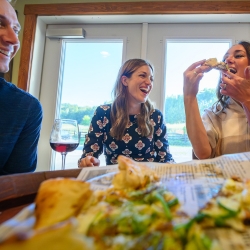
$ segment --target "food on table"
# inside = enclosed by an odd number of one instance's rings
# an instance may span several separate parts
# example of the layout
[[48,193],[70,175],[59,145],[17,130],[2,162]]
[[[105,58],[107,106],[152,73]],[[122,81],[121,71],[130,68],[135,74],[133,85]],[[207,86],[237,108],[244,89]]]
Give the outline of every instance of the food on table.
[[[229,227],[241,232],[246,229],[245,224],[249,219],[250,209],[250,181],[243,182],[229,179],[225,182],[217,196],[213,197],[204,208],[200,209],[197,215],[191,218],[186,214],[177,197],[163,186],[158,184],[159,178],[155,171],[133,161],[118,157],[119,172],[114,178],[113,184],[109,189],[91,191],[87,183],[72,179],[52,179],[43,183],[40,187],[36,201],[37,208],[35,214],[37,221],[48,214],[49,219],[43,219],[41,224],[38,224],[41,229],[37,229],[37,222],[34,229],[29,232],[24,232],[20,238],[20,234],[15,235],[0,245],[1,249],[8,250],[18,246],[18,250],[44,249],[48,250],[61,249],[88,249],[99,250],[103,249],[118,250],[139,250],[143,249],[176,250],[217,250],[221,249],[217,240],[209,237],[206,233],[207,228]],[[65,243],[67,248],[60,247]]]
[[27,232],[18,233],[11,237],[3,243],[0,243],[0,250],[14,250],[16,249],[21,250],[88,250],[92,249],[93,245],[91,241],[82,235],[78,234],[75,230],[75,224],[74,220],[68,220],[63,222],[55,224],[55,225],[41,229]]
[[127,157],[123,156],[119,155],[121,156],[118,156],[118,167],[120,171],[114,176],[113,180],[113,184],[116,190],[117,189],[131,188],[135,189],[142,188],[151,183],[153,183],[158,182],[160,178],[159,177],[156,172],[152,170],[147,166],[145,164],[136,162],[133,160]]
[[203,65],[210,66],[212,68],[220,70],[227,70],[229,69],[227,64],[223,62],[218,62],[216,58],[211,58],[207,60],[206,60]]
[[249,224],[250,216],[250,181],[240,182],[236,181],[232,179],[227,179],[217,196],[213,197],[206,205],[206,206],[199,211],[198,216],[199,217],[203,216],[203,219],[201,220],[201,224],[203,228],[216,227],[228,227],[232,228],[237,231],[242,232],[246,231],[246,224]]
[[40,187],[35,201],[36,206],[35,211],[35,215],[36,219],[35,228],[38,229],[46,226],[50,226],[58,222],[63,221],[77,215],[80,211],[84,203],[88,200],[92,193],[89,183],[85,183],[79,180],[68,178],[58,178],[54,179],[50,179],[43,182]]

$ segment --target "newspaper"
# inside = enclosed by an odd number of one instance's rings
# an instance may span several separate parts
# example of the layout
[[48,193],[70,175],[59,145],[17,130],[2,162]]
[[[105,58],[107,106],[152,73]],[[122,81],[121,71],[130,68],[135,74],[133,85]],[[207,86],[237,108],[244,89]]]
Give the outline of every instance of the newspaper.
[[[154,169],[162,179],[160,185],[166,186],[165,187],[176,195],[183,206],[183,208],[187,214],[191,217],[196,215],[199,209],[203,207],[207,202],[210,199],[217,194],[225,180],[233,176],[242,179],[250,178],[250,152],[245,153],[225,155],[216,158],[205,160],[193,160],[193,161],[176,164],[156,163],[146,163],[149,167]],[[207,234],[211,237],[217,239],[222,249],[232,250],[239,249],[245,250],[250,249],[250,227],[244,233],[240,233],[233,230],[220,228],[220,229],[207,230]],[[91,183],[91,187],[95,190],[107,189],[112,183],[112,176],[119,170],[117,165],[103,167],[84,168],[79,175],[78,178]]]
[[[174,193],[183,205],[186,211],[190,216],[194,216],[200,208],[204,206],[207,201],[217,194],[225,180],[233,176],[243,179],[250,178],[250,152],[245,153],[225,155],[216,158],[205,160],[195,160],[178,164],[158,163],[155,162],[145,163],[147,166],[155,170],[161,179],[161,184]],[[77,178],[91,183],[91,188],[95,190],[102,190],[108,188],[112,183],[112,177],[118,170],[118,165],[111,165],[109,166],[101,167],[83,168],[78,177]]]
[[[237,154],[225,155],[213,159],[203,160],[197,160],[176,164],[159,163],[151,162],[145,164],[156,171],[161,178],[160,186],[162,185],[171,191],[176,195],[183,206],[183,208],[191,217],[195,215],[201,207],[203,207],[207,201],[217,194],[225,180],[233,176],[243,179],[250,178],[250,152]],[[207,233],[210,237],[217,239],[222,249],[231,250],[239,249],[244,250],[250,249],[250,227],[243,234],[230,229],[218,229],[208,230]],[[114,175],[118,170],[118,164],[110,166],[83,168],[77,178],[91,183],[91,188],[95,190],[102,190],[108,188],[112,183],[112,179]],[[0,242],[7,238],[16,232],[31,229],[34,222],[34,204],[32,204],[24,209],[16,216],[10,220],[0,225]]]

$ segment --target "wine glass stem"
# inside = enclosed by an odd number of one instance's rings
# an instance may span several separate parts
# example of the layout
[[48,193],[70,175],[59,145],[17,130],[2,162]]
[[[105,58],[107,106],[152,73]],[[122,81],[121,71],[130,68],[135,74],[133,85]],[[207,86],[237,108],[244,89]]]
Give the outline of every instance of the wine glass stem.
[[62,170],[66,169],[65,168],[65,164],[66,154],[68,153],[64,152],[63,152],[61,153],[62,157]]

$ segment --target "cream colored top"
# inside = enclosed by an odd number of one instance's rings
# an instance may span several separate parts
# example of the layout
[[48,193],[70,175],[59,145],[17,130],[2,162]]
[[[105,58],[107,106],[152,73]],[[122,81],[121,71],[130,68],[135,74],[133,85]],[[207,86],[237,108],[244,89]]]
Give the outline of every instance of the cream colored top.
[[204,125],[207,133],[212,150],[211,158],[226,154],[238,153],[243,152],[250,151],[250,127],[243,109],[242,106],[230,98],[229,103],[229,107],[222,112],[216,114],[216,109],[214,108],[205,109],[202,119]]

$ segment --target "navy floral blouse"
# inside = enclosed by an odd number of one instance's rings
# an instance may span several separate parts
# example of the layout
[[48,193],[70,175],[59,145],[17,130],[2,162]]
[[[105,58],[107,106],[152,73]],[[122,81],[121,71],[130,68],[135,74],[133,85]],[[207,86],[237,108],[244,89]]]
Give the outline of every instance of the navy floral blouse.
[[169,145],[167,139],[167,130],[163,120],[163,115],[159,110],[155,109],[150,116],[152,124],[154,125],[154,130],[153,137],[145,137],[141,136],[140,131],[137,125],[137,120],[136,115],[130,115],[129,117],[130,121],[126,129],[122,140],[117,140],[110,136],[111,122],[110,116],[111,104],[97,107],[91,122],[84,146],[81,158],[88,156],[93,156],[97,158],[104,152],[107,165],[117,164],[117,158],[120,154],[131,158],[136,161],[163,162],[174,162],[169,150]]

